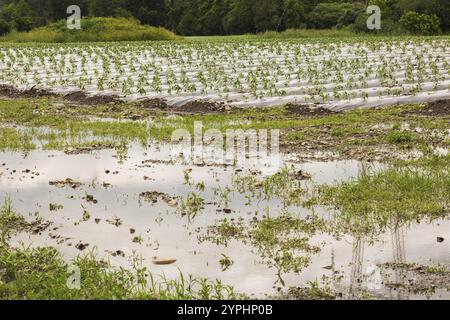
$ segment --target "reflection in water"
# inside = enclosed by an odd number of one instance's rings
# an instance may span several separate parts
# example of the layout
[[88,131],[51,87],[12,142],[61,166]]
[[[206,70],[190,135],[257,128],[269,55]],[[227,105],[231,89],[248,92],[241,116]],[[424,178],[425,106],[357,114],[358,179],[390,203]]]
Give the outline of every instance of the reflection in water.
[[[313,224],[302,225],[310,210],[291,205],[288,210],[299,215],[292,220],[275,219],[287,209],[280,198],[265,200],[249,198],[235,188],[236,175],[253,175],[253,171],[234,168],[201,166],[167,163],[170,147],[155,145],[145,150],[136,145],[130,148],[126,159],[119,164],[115,152],[104,150],[90,154],[68,155],[58,152],[32,151],[26,159],[16,153],[0,153],[0,157],[5,166],[0,167],[0,202],[7,194],[12,198],[14,209],[24,214],[38,212],[41,217],[54,223],[56,229],[37,235],[23,235],[18,239],[27,244],[56,246],[68,259],[79,253],[75,246],[77,242],[90,243],[90,248],[96,247],[101,257],[106,256],[114,265],[128,267],[128,259],[135,251],[142,255],[150,272],[174,278],[179,277],[179,271],[212,279],[219,278],[225,283],[234,285],[237,291],[261,295],[272,293],[277,276],[274,272],[274,257],[279,263],[296,261],[301,274],[283,271],[285,286],[303,286],[330,273],[357,293],[363,291],[363,283],[372,292],[389,293],[376,278],[376,286],[369,288],[374,278],[365,279],[379,262],[405,262],[405,244],[409,247],[408,260],[420,263],[448,264],[450,243],[446,241],[436,246],[436,236],[450,233],[450,222],[445,219],[433,224],[424,222],[410,224],[407,239],[401,227],[392,227],[392,237],[382,234],[375,245],[365,245],[371,240],[368,235],[347,234],[342,239],[321,231],[320,226]],[[265,221],[264,217],[270,217],[280,226],[276,233],[268,233],[274,228],[261,228],[257,234],[268,243],[276,239],[278,247],[268,252],[273,254],[262,259],[249,240],[246,244],[235,240],[230,246],[219,246],[209,242],[198,243],[198,235],[225,218],[246,224],[255,221]],[[335,161],[294,164],[296,172],[306,172],[312,176],[311,184],[332,183],[358,177],[362,170],[360,161]],[[204,201],[202,211],[191,224],[177,213],[177,208],[169,197],[185,197],[194,190]],[[84,184],[79,189],[59,188],[49,185],[49,181],[63,180],[69,177]],[[151,263],[154,256],[177,258],[176,265],[160,266]],[[219,262],[223,253],[234,261],[233,266],[224,272]],[[141,193],[157,194],[155,201],[142,201]],[[326,218],[331,215],[324,208],[317,208],[317,215]],[[83,205],[89,213],[92,219],[78,223],[83,217]],[[189,168],[192,186],[186,185],[184,173]],[[230,190],[223,201],[216,190]],[[92,195],[99,203],[86,202],[86,194]],[[55,212],[50,209],[50,204],[62,205],[62,209]],[[126,258],[109,254],[121,249]],[[135,236],[143,238],[143,243],[132,242]],[[120,218],[120,227],[109,222]],[[264,173],[254,173],[257,178],[267,177]],[[283,270],[292,270],[292,263],[288,263]],[[321,250],[313,251],[311,246],[318,246]],[[277,194],[287,195],[286,188]],[[59,242],[55,235],[61,236],[64,242]],[[353,236],[353,245],[346,241]],[[283,175],[278,175],[277,181],[282,181]],[[303,233],[304,227],[312,232]],[[391,240],[394,254],[392,259]],[[308,182],[302,181],[303,188]],[[398,274],[398,282],[403,276]],[[330,270],[330,253],[332,258]],[[348,264],[351,259],[351,269]]]
[[[378,279],[381,275],[378,267],[374,268],[369,267],[365,273],[363,266],[364,257],[365,241],[363,236],[358,235],[354,237],[352,247],[352,257],[350,279],[350,285],[349,292],[351,296],[358,296],[362,292],[364,288],[373,289],[381,289],[381,284],[384,283],[391,282],[389,275],[384,274],[383,279]],[[392,262],[395,264],[402,264],[406,263],[405,231],[403,226],[396,224],[391,231],[391,239],[393,259]],[[395,284],[401,284],[407,279],[405,269],[399,268],[394,268],[393,279]],[[390,288],[389,291],[390,298],[395,299],[407,299],[408,295],[404,290],[394,289]],[[366,286],[363,285],[365,279],[367,282]]]
[[358,236],[353,239],[352,262],[351,266],[350,285],[350,293],[355,294],[361,290],[362,279],[363,275],[363,270],[364,248],[365,242],[363,236]]
[[[392,230],[391,235],[392,240],[393,260],[394,264],[402,264],[406,262],[405,237],[404,231],[402,226],[396,225],[394,229]],[[394,268],[394,279],[396,284],[400,284],[405,278],[405,269]],[[402,300],[407,298],[406,293],[402,290],[396,289],[398,290],[392,290],[391,288],[390,292],[391,298],[402,299]]]

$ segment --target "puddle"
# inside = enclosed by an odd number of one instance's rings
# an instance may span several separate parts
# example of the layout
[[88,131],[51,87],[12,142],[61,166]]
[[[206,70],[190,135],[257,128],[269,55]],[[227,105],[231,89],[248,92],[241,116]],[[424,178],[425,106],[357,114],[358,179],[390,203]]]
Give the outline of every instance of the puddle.
[[[133,253],[140,255],[150,272],[176,278],[182,272],[212,279],[219,278],[225,283],[233,285],[237,291],[261,297],[275,294],[280,284],[276,269],[269,266],[251,244],[234,239],[225,246],[208,241],[199,241],[209,227],[218,224],[224,219],[246,223],[264,216],[278,217],[286,210],[300,217],[308,217],[312,210],[286,203],[281,198],[259,199],[234,191],[237,176],[267,176],[274,173],[267,169],[256,175],[253,169],[219,166],[198,166],[167,162],[171,150],[169,146],[152,144],[145,151],[139,144],[131,145],[126,159],[119,163],[115,150],[101,150],[86,154],[71,155],[53,151],[32,151],[25,157],[18,153],[0,153],[0,198],[11,197],[15,210],[25,215],[38,212],[41,217],[54,223],[40,235],[19,234],[13,241],[38,246],[56,246],[67,259],[83,251],[96,249],[100,257],[107,257],[114,265],[129,266]],[[378,265],[389,262],[414,262],[427,265],[434,264],[450,265],[450,241],[436,242],[436,236],[447,238],[450,233],[450,223],[446,220],[437,220],[432,223],[419,222],[407,227],[402,227],[382,235],[373,243],[346,235],[339,239],[327,233],[315,233],[309,242],[320,247],[320,251],[310,255],[310,263],[298,273],[287,272],[280,275],[286,286],[305,286],[309,281],[320,280],[324,275],[330,278],[331,286],[347,293],[366,290],[377,296],[400,298],[417,298],[422,296],[385,286],[382,276],[378,276]],[[362,170],[380,170],[384,165],[346,161],[292,163],[285,159],[285,164],[312,176],[299,184],[306,190],[316,184],[331,183],[356,178]],[[190,201],[189,196],[198,198],[195,216],[183,215],[179,203]],[[430,296],[436,299],[449,299],[450,293],[439,288]],[[225,256],[232,260],[232,264],[224,272],[220,260]],[[329,213],[319,208],[318,213],[326,217]],[[152,263],[156,261],[172,263]]]

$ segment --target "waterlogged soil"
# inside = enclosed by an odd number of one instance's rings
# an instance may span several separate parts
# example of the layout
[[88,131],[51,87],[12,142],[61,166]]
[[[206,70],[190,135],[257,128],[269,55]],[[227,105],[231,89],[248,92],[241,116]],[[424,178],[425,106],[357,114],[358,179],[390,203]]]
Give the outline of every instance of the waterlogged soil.
[[300,116],[315,116],[328,115],[336,113],[336,112],[330,110],[319,106],[310,105],[306,104],[298,104],[290,103],[286,105],[286,109],[288,113]]
[[[44,97],[57,99],[62,103],[68,103],[76,105],[117,105],[125,103],[118,95],[104,95],[102,94],[90,95],[82,91],[76,91],[64,94],[54,93],[48,90],[32,88],[25,90],[21,90],[9,85],[0,84],[0,97],[9,99],[22,98],[40,98]],[[205,99],[198,99],[193,101],[189,101],[182,105],[174,106],[168,104],[166,99],[162,98],[146,98],[135,101],[135,104],[145,110],[151,110],[182,114],[207,114],[224,112],[232,110],[234,107],[230,106],[223,102]]]
[[[11,197],[15,211],[20,212],[29,220],[38,216],[49,224],[35,232],[23,232],[12,238],[15,244],[57,247],[67,260],[79,254],[93,249],[101,259],[109,259],[114,265],[129,267],[133,256],[139,255],[150,272],[176,278],[181,272],[212,279],[221,279],[224,283],[233,285],[237,291],[257,298],[276,297],[293,299],[310,297],[310,290],[304,291],[317,281],[328,289],[318,298],[420,298],[449,299],[448,274],[444,272],[426,273],[400,266],[412,264],[450,266],[450,222],[444,219],[431,222],[419,221],[392,229],[374,239],[337,234],[312,222],[304,243],[292,243],[303,250],[292,251],[288,248],[284,251],[248,236],[250,229],[259,222],[282,217],[287,212],[307,223],[317,215],[330,220],[331,213],[325,207],[317,207],[314,211],[295,201],[287,201],[279,192],[267,198],[248,188],[243,188],[242,182],[249,178],[262,179],[274,177],[281,168],[269,166],[257,167],[250,164],[233,166],[196,165],[182,159],[171,159],[171,147],[164,144],[151,143],[148,147],[132,144],[125,159],[121,161],[114,150],[95,150],[88,153],[74,154],[55,151],[32,151],[27,154],[8,152],[0,153],[0,198]],[[292,169],[289,178],[296,182],[301,190],[313,190],[315,185],[356,179],[363,170],[378,171],[386,166],[375,162],[370,163],[353,160],[319,161],[301,161],[301,156],[282,155],[283,164]],[[303,261],[298,268],[277,263],[286,252]],[[225,220],[232,227],[228,238],[222,239],[214,232]]]
[[[58,99],[63,103],[69,103],[79,105],[92,105],[121,104],[125,101],[116,95],[101,95],[103,94],[90,95],[82,91],[76,91],[65,94],[57,94],[45,89],[32,88],[25,90],[21,90],[9,85],[0,84],[0,97],[5,98],[36,98],[45,97]],[[181,105],[169,105],[166,98],[144,98],[136,101],[136,106],[148,110],[152,110],[166,112],[173,114],[210,114],[228,112],[239,109],[222,101],[216,101],[209,99],[202,99],[190,100]],[[323,105],[311,103],[305,104],[291,103],[286,104],[287,113],[292,115],[306,117],[313,117],[330,115],[338,113],[343,111],[332,110]],[[437,117],[448,117],[450,114],[450,99],[441,99],[443,100],[432,101],[424,104],[424,107],[404,113],[407,115],[419,115]],[[137,114],[136,119],[140,118]]]

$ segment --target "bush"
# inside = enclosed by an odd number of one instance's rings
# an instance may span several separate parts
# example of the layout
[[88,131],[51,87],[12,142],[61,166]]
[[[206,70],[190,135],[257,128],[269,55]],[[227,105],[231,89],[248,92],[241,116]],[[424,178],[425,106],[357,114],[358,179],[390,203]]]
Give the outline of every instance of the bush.
[[407,12],[400,18],[400,23],[405,29],[407,31],[414,34],[429,35],[439,34],[441,31],[439,18],[435,15],[420,14],[416,12]]
[[11,27],[5,20],[1,19],[0,19],[0,35],[4,35],[7,34],[11,31]]
[[175,34],[168,30],[160,27],[145,26],[140,24],[138,20],[125,18],[83,18],[81,22],[81,30],[68,30],[65,19],[44,27],[38,28],[26,33],[13,33],[4,37],[0,40],[6,41],[27,42],[88,42],[111,41],[134,41],[157,40],[174,40],[178,38]]

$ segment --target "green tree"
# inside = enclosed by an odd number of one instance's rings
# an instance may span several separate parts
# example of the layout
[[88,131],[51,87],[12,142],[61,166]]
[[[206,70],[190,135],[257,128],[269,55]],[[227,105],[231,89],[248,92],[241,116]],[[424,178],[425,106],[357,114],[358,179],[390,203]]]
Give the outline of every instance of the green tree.
[[256,31],[254,26],[253,15],[253,8],[256,1],[252,0],[246,1],[231,1],[230,5],[230,9],[225,17],[224,16],[223,24],[225,32],[229,34],[239,34],[252,33]]
[[12,17],[15,28],[19,31],[28,31],[32,29],[35,25],[32,11],[27,1],[23,0],[19,0],[14,4],[13,15]]
[[125,1],[123,0],[89,0],[89,7],[88,5],[90,15],[100,17],[110,17],[114,16],[116,10],[124,7]]
[[321,29],[326,29],[345,26],[354,23],[357,17],[364,13],[366,7],[361,3],[337,3],[330,2],[326,3],[319,3],[309,16],[309,26],[314,28]]
[[286,29],[291,29],[291,28],[295,29],[303,27],[306,27],[305,10],[304,6],[302,2],[297,0],[284,0],[283,5],[282,20],[283,28]]
[[278,30],[281,24],[280,7],[279,2],[275,0],[259,0],[257,5],[253,5],[252,10],[254,30],[257,32],[261,32],[271,30]]
[[4,35],[10,32],[11,31],[11,27],[9,23],[5,20],[4,19],[0,19],[0,36]]
[[88,1],[91,2],[90,0],[49,0],[50,16],[51,20],[54,21],[67,18],[68,14],[67,13],[67,8],[71,5],[76,5],[80,7],[82,16],[88,16],[89,12],[88,11]]
[[118,6],[122,6],[133,14],[135,18],[141,21],[142,23],[157,26],[161,26],[165,24],[167,17],[166,4],[164,0],[153,0],[149,1],[145,0],[128,0],[123,2]]
[[441,32],[439,18],[435,15],[420,14],[416,12],[407,12],[402,16],[400,20],[400,24],[408,31],[414,34],[431,35],[437,34]]

